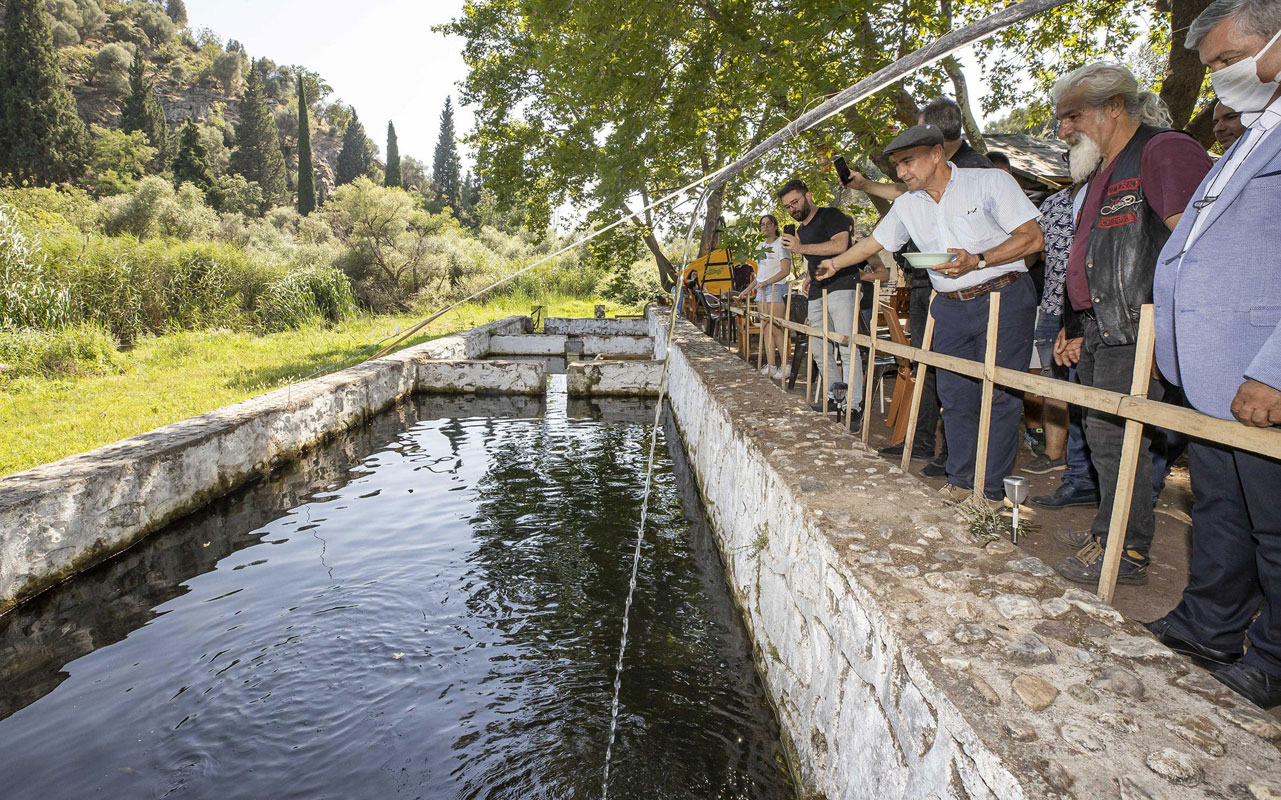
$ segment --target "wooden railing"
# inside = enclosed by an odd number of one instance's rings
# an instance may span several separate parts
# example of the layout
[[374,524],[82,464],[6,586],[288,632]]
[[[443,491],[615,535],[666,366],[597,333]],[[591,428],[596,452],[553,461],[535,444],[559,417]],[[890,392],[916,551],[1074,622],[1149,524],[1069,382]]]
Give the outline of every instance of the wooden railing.
[[[902,470],[908,471],[923,388],[925,369],[929,366],[978,379],[983,383],[973,491],[978,503],[983,497],[994,387],[998,386],[1028,392],[1126,419],[1119,474],[1102,570],[1096,593],[1104,602],[1112,601],[1121,561],[1144,425],[1156,426],[1272,458],[1281,458],[1281,431],[1250,427],[1147,398],[1147,389],[1152,371],[1154,340],[1154,317],[1152,305],[1142,307],[1130,395],[1063,381],[996,365],[997,335],[1001,295],[996,291],[989,295],[987,338],[983,363],[931,351],[934,317],[929,316],[920,347],[877,339],[875,317],[869,334],[858,333],[862,285],[855,289],[854,322],[849,335],[790,321],[754,309],[750,297],[744,306],[735,306],[730,310],[746,326],[757,325],[765,335],[775,326],[823,340],[821,388],[824,404],[828,395],[829,377],[828,352],[830,343],[868,350],[869,375],[865,381],[864,410],[870,408],[874,386],[870,374],[878,352],[913,361],[917,366],[901,463]],[[864,413],[860,435],[863,444],[869,440],[871,413]],[[807,398],[813,398],[812,365],[816,354],[807,359]],[[846,427],[850,424],[853,403],[846,402]],[[880,298],[881,281],[873,282],[874,297]],[[745,355],[750,362],[750,334]],[[824,319],[828,292],[823,291]],[[790,361],[790,353],[783,353],[785,365]],[[786,337],[789,352],[791,337]]]

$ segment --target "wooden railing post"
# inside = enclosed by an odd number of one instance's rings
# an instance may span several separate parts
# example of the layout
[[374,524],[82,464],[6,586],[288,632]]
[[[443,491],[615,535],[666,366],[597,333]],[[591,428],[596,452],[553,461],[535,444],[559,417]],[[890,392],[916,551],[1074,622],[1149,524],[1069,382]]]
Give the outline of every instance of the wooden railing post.
[[[901,469],[906,473],[909,469],[911,456],[923,393],[926,370],[930,367],[926,363],[918,361],[910,406],[903,452],[901,460]],[[932,313],[932,304],[936,295],[936,291],[931,291],[930,299],[927,305],[927,318],[921,343],[912,343],[922,351],[929,351],[931,347],[935,320]]]
[[[854,310],[853,321],[851,325],[849,347],[850,370],[852,375],[852,365],[859,356],[856,342],[860,312],[863,281],[860,280],[856,285],[854,297]],[[852,386],[847,385],[846,398],[845,428],[849,430],[852,419],[853,397]]]
[[[1129,418],[1125,424],[1117,486],[1113,504],[1105,553],[1097,593],[1104,602],[1110,603],[1114,595],[1128,524],[1135,485],[1137,465],[1142,445],[1143,423]],[[1131,388],[1131,397],[1146,398],[1151,378],[1154,349],[1154,306],[1146,303],[1141,309]]]
[[1000,303],[1001,297],[1000,292],[990,292],[983,376],[977,447],[973,481],[974,500],[981,503],[984,498],[986,469],[987,465],[993,397],[995,389],[995,363],[997,348]]
[[[871,415],[869,411],[874,388],[871,376],[874,370],[878,344],[877,333],[881,279],[876,279],[873,284],[873,309],[869,329],[870,342],[867,369],[864,376],[863,422],[861,432],[861,441],[866,445],[869,440]],[[862,310],[856,306],[855,311],[856,326]]]
[[[791,367],[792,338],[791,331],[785,327],[784,347],[782,354],[784,360],[781,366],[782,378],[779,385],[785,387]],[[785,321],[790,323],[791,310],[792,282],[790,277],[786,282],[786,287],[784,317]]]
[[829,329],[828,290],[822,289],[822,336],[823,346],[822,381],[821,385],[822,396],[818,401],[822,409],[822,413],[826,414],[826,406],[829,389],[829,354],[830,348],[828,334]]

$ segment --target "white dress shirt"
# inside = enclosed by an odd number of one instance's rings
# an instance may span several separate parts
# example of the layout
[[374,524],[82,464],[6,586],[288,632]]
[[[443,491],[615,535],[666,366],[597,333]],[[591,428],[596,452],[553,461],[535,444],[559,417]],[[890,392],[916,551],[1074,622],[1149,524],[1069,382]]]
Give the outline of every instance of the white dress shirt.
[[1189,206],[1195,210],[1196,216],[1184,247],[1184,251],[1195,241],[1210,214],[1213,202],[1229,183],[1250,154],[1266,137],[1274,134],[1281,125],[1281,100],[1275,100],[1254,123],[1247,127],[1245,132],[1224,157],[1223,166],[1215,178],[1206,188],[1204,194]]
[[[978,255],[1005,242],[1017,227],[1040,216],[1039,211],[1025,195],[1012,176],[999,169],[962,169],[950,164],[952,172],[941,199],[937,204],[925,190],[907,192],[895,200],[890,210],[881,220],[872,235],[887,250],[898,251],[911,239],[923,253],[941,253],[955,247]],[[991,264],[953,278],[932,270],[928,271],[933,288],[941,292],[955,291],[985,283],[1007,272],[1026,272],[1026,265],[1020,260],[997,265]]]

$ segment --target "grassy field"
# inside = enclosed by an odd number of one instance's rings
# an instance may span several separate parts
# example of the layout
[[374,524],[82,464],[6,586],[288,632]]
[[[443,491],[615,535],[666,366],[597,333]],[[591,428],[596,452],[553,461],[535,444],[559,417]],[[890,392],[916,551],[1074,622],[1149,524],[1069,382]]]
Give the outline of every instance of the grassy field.
[[[262,336],[228,331],[186,332],[141,340],[135,348],[123,354],[125,365],[121,374],[57,379],[22,378],[0,381],[0,475],[6,475],[131,436],[284,386],[366,347],[400,328],[407,329],[421,320],[421,315],[359,317],[331,328],[309,328]],[[484,304],[463,306],[436,322],[404,345],[411,345],[514,314],[528,314],[535,304],[544,304],[547,316],[591,316],[597,300],[561,297],[534,299],[518,295],[499,298]],[[633,313],[639,310],[606,303],[610,313]]]

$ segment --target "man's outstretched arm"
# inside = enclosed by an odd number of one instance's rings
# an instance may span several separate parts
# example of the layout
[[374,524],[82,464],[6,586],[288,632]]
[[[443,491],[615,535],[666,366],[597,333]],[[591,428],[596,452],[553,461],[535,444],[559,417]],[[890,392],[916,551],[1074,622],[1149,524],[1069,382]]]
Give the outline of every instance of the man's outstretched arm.
[[821,262],[816,272],[816,279],[825,280],[833,275],[838,270],[869,259],[884,248],[872,235],[855,242],[854,246],[840,254]]

